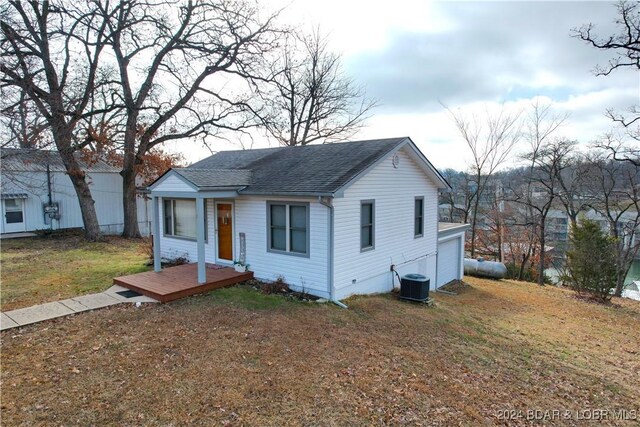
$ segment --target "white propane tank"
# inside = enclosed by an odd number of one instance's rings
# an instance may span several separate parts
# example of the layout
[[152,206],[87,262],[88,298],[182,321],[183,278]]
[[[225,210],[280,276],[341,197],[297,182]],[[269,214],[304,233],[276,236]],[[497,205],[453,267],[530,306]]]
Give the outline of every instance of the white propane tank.
[[501,279],[505,277],[507,273],[507,268],[502,262],[486,261],[482,258],[475,259],[465,258],[464,261],[464,274],[467,275],[479,277],[483,277],[497,279]]

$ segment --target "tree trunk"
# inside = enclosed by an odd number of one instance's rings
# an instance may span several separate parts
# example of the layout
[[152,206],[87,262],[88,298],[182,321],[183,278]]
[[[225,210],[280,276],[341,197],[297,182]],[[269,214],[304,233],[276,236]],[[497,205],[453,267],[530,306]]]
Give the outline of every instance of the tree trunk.
[[135,157],[133,153],[129,153],[125,152],[123,165],[123,169],[120,173],[123,179],[123,202],[124,224],[122,236],[126,238],[141,238],[138,221],[137,206],[136,183],[136,172]]
[[503,230],[502,221],[499,215],[497,223],[498,250],[498,261],[504,263],[503,244]]
[[523,255],[522,254],[522,259],[520,263],[518,273],[517,280],[521,281],[523,277],[524,272],[524,268],[527,261],[527,258]]
[[128,238],[137,238],[141,237],[138,220],[137,205],[137,198],[135,180],[135,174],[128,171],[128,173],[123,174],[123,197],[124,219],[124,226],[122,236]]
[[523,254],[522,257],[521,264],[520,262],[519,269],[517,279],[521,281],[524,279],[524,270],[527,263],[531,255],[527,254],[528,255]]
[[568,213],[568,215],[570,222],[570,226],[568,230],[568,232],[571,232],[571,228],[572,229],[577,227],[577,218],[578,214],[574,212],[570,213]]
[[617,222],[610,218],[609,223],[609,236],[615,241],[616,259],[616,285],[614,293],[615,296],[620,297],[624,286],[624,281],[626,277],[626,271],[624,268],[624,239],[621,239],[618,233]]
[[90,189],[86,179],[86,174],[82,171],[73,154],[65,151],[59,152],[75,190],[77,195],[83,220],[85,238],[90,241],[97,241],[101,239],[101,235],[100,228],[95,209],[95,203],[92,197]]
[[540,227],[540,250],[539,257],[540,259],[538,269],[538,275],[537,282],[540,286],[544,286],[545,255],[545,248],[546,244],[545,233],[545,217],[543,216],[541,220]]
[[616,261],[616,285],[614,295],[621,298],[623,292],[626,278],[635,257],[635,251],[631,252],[631,249],[625,248],[625,244],[624,237],[620,238],[617,232],[616,234],[617,238],[616,248],[617,252]]
[[479,205],[479,201],[477,200],[476,200],[473,211],[472,216],[471,239],[471,243],[470,254],[471,258],[474,258],[475,254],[475,247],[476,233],[478,209]]
[[614,296],[619,297],[621,298],[624,287],[624,283],[626,276],[626,274],[621,274],[623,273],[619,270],[617,273],[616,278],[616,285],[615,289]]

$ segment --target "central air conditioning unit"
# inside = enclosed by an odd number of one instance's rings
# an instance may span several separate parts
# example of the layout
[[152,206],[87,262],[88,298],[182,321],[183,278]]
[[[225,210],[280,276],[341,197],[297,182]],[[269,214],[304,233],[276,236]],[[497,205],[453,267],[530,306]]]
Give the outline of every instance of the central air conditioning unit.
[[430,279],[426,276],[419,274],[412,274],[402,275],[400,287],[400,298],[403,299],[414,301],[424,302],[428,300],[429,296]]

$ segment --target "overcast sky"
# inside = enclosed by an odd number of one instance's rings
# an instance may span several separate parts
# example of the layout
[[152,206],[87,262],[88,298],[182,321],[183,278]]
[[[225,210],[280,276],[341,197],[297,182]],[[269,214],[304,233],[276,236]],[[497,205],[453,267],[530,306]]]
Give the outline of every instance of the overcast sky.
[[[629,69],[619,71],[607,77],[596,77],[593,73],[594,65],[606,63],[611,54],[599,51],[570,36],[570,30],[588,22],[596,23],[596,34],[608,35],[614,31],[615,7],[611,2],[431,2],[417,0],[371,1],[331,0],[294,0],[284,13],[283,20],[309,27],[319,25],[329,36],[332,47],[342,53],[345,70],[380,104],[356,139],[410,136],[436,167],[464,169],[468,159],[466,147],[441,104],[468,112],[497,108],[504,103],[506,108],[526,109],[537,96],[544,97],[559,112],[568,112],[570,117],[560,134],[586,145],[611,128],[611,122],[603,116],[606,107],[623,108],[640,102],[640,73]],[[207,155],[203,149],[188,154],[188,160],[196,160]],[[255,146],[265,146],[267,142],[259,141]]]

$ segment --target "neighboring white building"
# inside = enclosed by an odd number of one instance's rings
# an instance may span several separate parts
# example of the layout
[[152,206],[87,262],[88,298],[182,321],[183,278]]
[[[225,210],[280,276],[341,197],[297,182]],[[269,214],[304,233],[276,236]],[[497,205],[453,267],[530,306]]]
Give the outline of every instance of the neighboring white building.
[[[430,277],[432,290],[436,286],[438,241],[438,191],[449,188],[448,184],[409,138],[399,138],[332,144],[221,152],[186,168],[170,170],[149,187],[154,207],[154,228],[155,270],[160,271],[160,259],[182,257],[198,262],[200,283],[206,283],[206,263],[229,265],[235,261],[245,261],[258,279],[273,280],[282,277],[292,288],[337,301],[351,295],[390,291],[398,282],[395,274],[420,273]],[[462,263],[463,251],[457,251],[449,262],[455,266]],[[461,279],[461,270],[454,270],[454,275]],[[458,229],[456,236],[464,235],[464,229]]]
[[[2,220],[0,226],[0,233],[28,232],[49,229],[58,229],[81,228],[83,224],[80,208],[74,188],[58,153],[54,151],[17,149],[5,149],[0,150],[0,185]],[[106,234],[120,234],[123,228],[123,205],[122,178],[118,169],[102,161],[83,162],[79,159],[82,168],[87,174],[101,231]],[[138,200],[138,214],[141,233],[148,234],[150,221],[150,203],[140,196]]]

